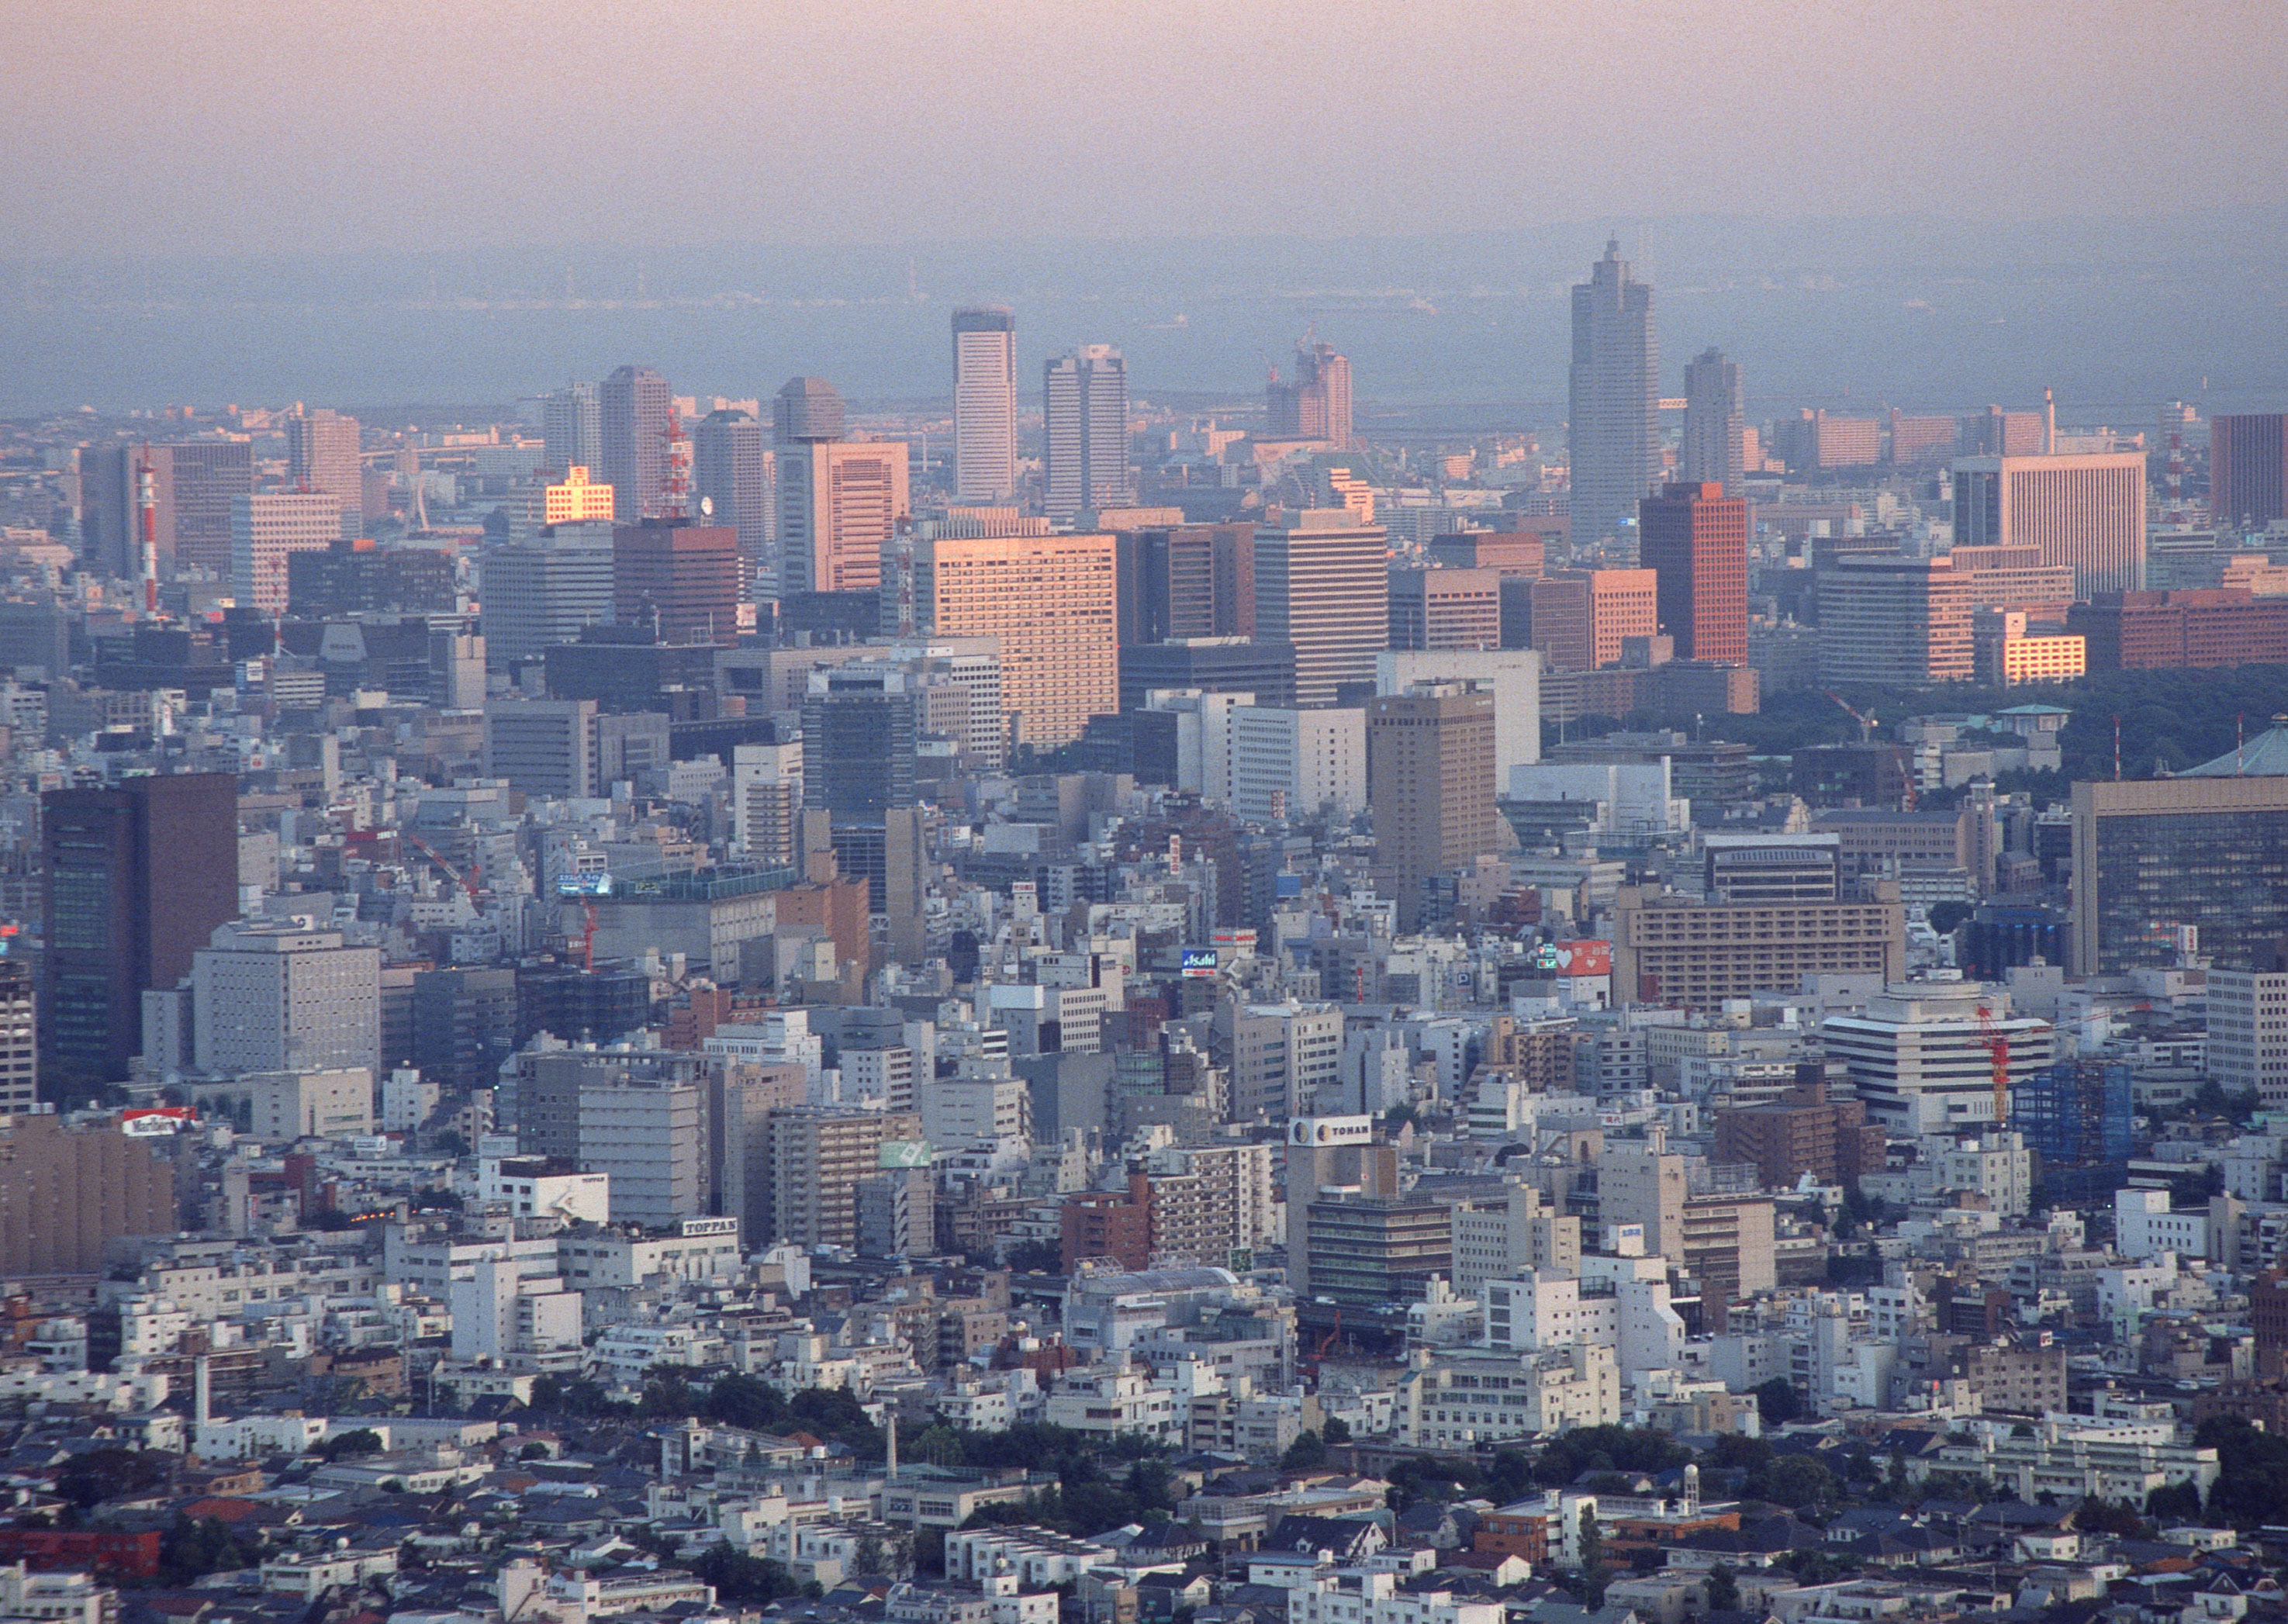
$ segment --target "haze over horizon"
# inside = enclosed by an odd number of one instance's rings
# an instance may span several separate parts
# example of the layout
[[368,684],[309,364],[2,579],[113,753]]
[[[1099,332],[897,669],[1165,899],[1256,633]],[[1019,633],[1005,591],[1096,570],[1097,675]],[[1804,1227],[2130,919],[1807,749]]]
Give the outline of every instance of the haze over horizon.
[[944,306],[981,297],[1016,304],[1026,354],[1085,339],[1122,344],[1142,392],[1244,390],[1314,321],[1355,354],[1363,400],[1545,404],[1563,392],[1564,292],[1614,231],[1657,290],[1664,374],[1710,342],[1737,353],[1759,401],[1952,405],[2058,390],[2118,416],[2173,396],[2264,405],[2288,368],[2288,222],[2273,189],[2288,137],[2268,102],[2288,24],[2267,4],[2205,7],[2198,21],[2126,4],[1828,7],[1814,14],[1682,1],[1607,6],[1174,4],[1140,17],[1112,4],[886,4],[858,12],[670,4],[592,13],[535,6],[310,7],[293,30],[171,0],[22,17],[0,79],[0,410],[230,399],[503,400],[641,357],[701,392],[766,392],[792,371],[828,372],[856,398],[942,394]]

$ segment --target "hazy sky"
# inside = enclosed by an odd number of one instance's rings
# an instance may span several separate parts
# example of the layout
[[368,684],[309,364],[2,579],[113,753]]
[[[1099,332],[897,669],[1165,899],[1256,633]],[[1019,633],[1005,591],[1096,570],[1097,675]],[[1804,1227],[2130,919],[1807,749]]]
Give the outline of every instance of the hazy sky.
[[2144,215],[2273,203],[2288,140],[2276,92],[2288,56],[2288,6],[2276,0],[308,0],[287,8],[189,0],[0,0],[0,256],[226,254],[693,240],[815,242],[1290,233],[1323,236],[1506,228],[1554,220],[1688,214],[2027,216]]

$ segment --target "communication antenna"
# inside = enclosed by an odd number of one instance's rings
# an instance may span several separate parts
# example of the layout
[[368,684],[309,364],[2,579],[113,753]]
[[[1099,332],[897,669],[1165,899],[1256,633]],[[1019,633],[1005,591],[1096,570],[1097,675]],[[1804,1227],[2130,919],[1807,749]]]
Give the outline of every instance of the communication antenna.
[[671,523],[685,523],[689,518],[691,442],[682,431],[679,415],[671,403],[665,429],[666,470],[663,498],[663,516]]

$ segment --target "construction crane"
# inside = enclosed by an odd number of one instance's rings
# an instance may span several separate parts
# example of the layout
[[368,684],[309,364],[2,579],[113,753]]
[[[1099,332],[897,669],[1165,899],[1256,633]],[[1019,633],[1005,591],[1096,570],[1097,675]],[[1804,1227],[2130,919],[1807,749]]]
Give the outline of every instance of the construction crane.
[[2008,1094],[2010,1082],[2010,1048],[2007,1036],[1995,1020],[1990,1009],[1982,1003],[1976,1007],[1980,1034],[1978,1042],[1987,1051],[1990,1059],[1995,1131],[1998,1133],[2006,1127],[2009,1117]]
[[438,852],[429,843],[409,831],[405,831],[402,836],[403,841],[418,851],[453,882],[465,890],[473,908],[481,907],[481,892],[474,867],[465,873]]
[[1873,731],[1877,725],[1877,718],[1871,714],[1863,714],[1832,690],[1823,691],[1827,698],[1851,717],[1858,725],[1861,730],[1860,741],[1863,744],[1871,741]]
[[1310,1360],[1310,1368],[1315,1380],[1325,1358],[1334,1346],[1341,1335],[1341,1305],[1339,1302],[1335,1306],[1332,1327],[1326,1335],[1316,1344]]

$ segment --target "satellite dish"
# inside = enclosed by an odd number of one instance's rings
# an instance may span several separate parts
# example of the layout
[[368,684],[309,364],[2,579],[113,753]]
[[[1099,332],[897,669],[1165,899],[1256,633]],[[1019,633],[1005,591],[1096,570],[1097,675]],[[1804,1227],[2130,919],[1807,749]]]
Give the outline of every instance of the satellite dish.
[[699,511],[703,518],[712,516],[714,509],[711,496],[703,495],[699,502]]

